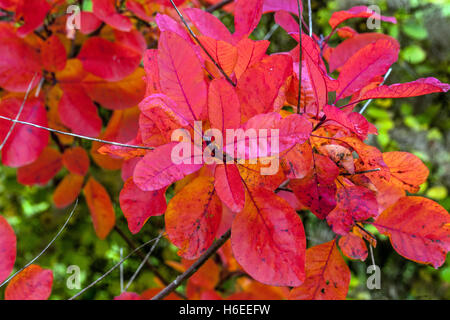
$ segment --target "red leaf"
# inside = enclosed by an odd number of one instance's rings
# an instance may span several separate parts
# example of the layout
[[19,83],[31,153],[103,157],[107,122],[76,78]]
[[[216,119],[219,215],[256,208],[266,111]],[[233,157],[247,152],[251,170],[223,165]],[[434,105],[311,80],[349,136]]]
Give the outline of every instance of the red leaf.
[[142,191],[150,191],[159,190],[183,178],[187,175],[196,172],[202,167],[203,153],[201,150],[196,149],[197,151],[190,154],[181,156],[181,162],[184,160],[190,164],[179,163],[181,164],[176,164],[172,159],[173,148],[177,147],[186,148],[192,151],[192,146],[187,143],[169,143],[149,152],[136,166],[134,173],[134,182]]
[[351,276],[350,271],[338,249],[335,240],[309,248],[306,252],[306,280],[301,286],[293,289],[290,293],[289,299],[296,300],[344,300],[347,295]]
[[201,65],[195,52],[190,44],[173,32],[163,32],[160,38],[158,59],[161,89],[168,96],[175,101],[177,107],[183,110],[188,110],[192,119],[200,119],[206,114],[207,96],[207,90]]
[[99,136],[102,126],[102,121],[97,112],[97,108],[81,86],[77,85],[68,86],[64,84],[63,89],[64,93],[59,103],[58,108],[59,116],[63,124],[77,134],[93,137]]
[[119,201],[120,199],[120,206],[128,223],[129,230],[134,234],[139,232],[150,217],[162,215],[166,210],[167,205],[165,195],[166,188],[149,192],[143,191],[136,186],[131,178],[126,181],[126,182],[120,194]]
[[300,218],[287,202],[270,191],[265,189],[259,189],[248,194],[249,198],[243,211],[237,214],[233,222],[231,240],[234,255],[236,259],[246,272],[256,280],[265,284],[279,286],[298,286],[303,282],[305,275],[304,266],[305,262],[306,240],[302,222]]
[[364,116],[356,112],[347,113],[336,107],[328,105],[324,106],[324,112],[326,116],[327,123],[336,124],[342,126],[351,132],[356,134],[360,140],[364,141],[369,133],[377,133],[377,129],[372,124],[368,122]]
[[50,10],[50,6],[46,0],[28,0],[26,1],[20,1],[17,8],[16,13],[16,18],[19,17],[24,20],[24,24],[18,28],[17,33],[20,37],[23,37],[34,31],[36,29],[43,25],[45,17]]
[[340,11],[333,13],[329,21],[330,26],[334,29],[340,24],[345,21],[352,18],[367,18],[371,17],[378,20],[394,23],[398,23],[394,17],[390,17],[382,16],[376,13],[369,8],[365,6],[356,6],[346,11]]
[[13,269],[16,257],[16,245],[17,247],[16,238],[14,231],[7,221],[3,216],[0,216],[0,283],[7,279]]
[[328,158],[319,154],[313,154],[313,170],[304,178],[300,180],[292,180],[290,185],[295,194],[302,204],[309,208],[319,219],[325,219],[328,214],[335,208],[336,204],[335,198],[336,190],[335,180],[339,174],[339,170],[335,163]]
[[367,247],[363,239],[353,233],[349,233],[339,239],[339,245],[344,255],[351,259],[359,259],[364,262],[368,255]]
[[65,68],[67,60],[67,54],[65,48],[62,43],[58,36],[53,35],[44,42],[41,50],[41,54],[43,66],[47,71],[54,72],[61,71]]
[[86,184],[84,188],[84,193],[91,215],[95,231],[98,237],[102,240],[106,238],[114,226],[115,224],[115,214],[114,209],[112,205],[111,200],[107,192],[104,187],[93,178],[91,177]]
[[399,84],[395,84],[388,86],[384,85],[368,90],[367,91],[363,89],[359,96],[356,99],[359,101],[371,99],[384,98],[395,98],[412,97],[424,95],[432,93],[441,92],[446,92],[450,89],[450,85],[443,83],[436,79],[431,77],[429,78],[422,78],[411,82]]
[[125,32],[117,30],[114,30],[114,35],[116,42],[117,42],[129,48],[134,50],[142,56],[145,52],[147,48],[147,45],[146,40],[142,33],[137,30],[132,30],[129,32]]
[[119,43],[114,43],[99,37],[91,37],[83,45],[78,57],[82,62],[85,70],[90,72],[99,77],[109,81],[116,81],[121,80],[133,73],[139,65],[141,58],[141,54],[130,48]]
[[351,38],[344,41],[335,48],[332,52],[329,59],[329,65],[330,73],[344,65],[347,61],[349,59],[361,49],[371,43],[373,43],[380,39],[384,39],[392,42],[393,45],[397,47],[401,47],[396,39],[384,34],[380,33],[365,33],[363,34],[358,34]]
[[336,101],[342,98],[344,98],[360,90],[370,82],[375,77],[385,74],[393,63],[397,61],[399,50],[398,46],[387,40],[379,40],[368,45],[361,49],[355,54],[343,65],[338,79],[339,84]]
[[41,72],[40,57],[34,49],[23,40],[18,38],[14,35],[0,35],[0,52],[2,52],[2,57],[0,60],[0,87],[8,91],[17,92],[26,92],[35,74],[36,76],[31,88],[35,87],[39,84],[41,77]]
[[264,0],[236,0],[235,5],[235,29],[234,38],[240,38],[249,36],[257,26],[262,16],[263,10],[263,4]]
[[275,22],[279,25],[288,33],[297,33],[299,32],[299,28],[298,19],[297,20],[288,12],[283,10],[281,11],[276,12],[275,17]]
[[11,280],[5,291],[5,300],[47,300],[51,294],[53,279],[53,273],[51,270],[43,269],[39,266],[35,265],[30,265],[15,277]]
[[168,236],[172,243],[180,249],[179,255],[187,259],[196,259],[208,249],[212,244],[215,238],[220,224],[222,212],[222,205],[220,200],[217,196],[214,187],[214,179],[211,177],[198,177],[191,182],[175,195],[169,202],[165,216],[166,228]]
[[222,132],[224,137],[227,129],[237,129],[240,125],[241,117],[239,100],[235,88],[230,85],[225,79],[215,79],[210,84],[208,98],[208,108],[209,120],[211,124],[211,128],[217,129]]
[[141,300],[141,298],[139,294],[132,292],[123,292],[118,296],[114,297],[114,300]]
[[183,10],[183,11],[194,25],[200,32],[204,36],[213,38],[217,40],[221,40],[226,42],[233,43],[233,38],[230,32],[224,24],[216,17],[210,13],[200,9],[194,8],[187,8]]
[[[273,11],[285,10],[298,16],[299,12],[298,7],[298,1],[296,0],[264,0],[263,11],[265,13]],[[302,1],[300,1],[300,5],[302,10],[303,10]]]
[[122,15],[117,12],[115,6],[115,0],[92,0],[93,12],[99,19],[103,21],[107,24],[116,29],[127,32],[131,30],[133,26],[129,18]]
[[26,166],[20,167],[17,172],[17,181],[24,185],[45,185],[59,172],[62,167],[62,158],[60,153],[56,150],[47,146],[43,151],[39,157],[36,161]]
[[328,224],[330,225],[335,233],[342,235],[346,235],[352,228],[356,222],[364,221],[372,217],[376,217],[378,214],[378,206],[374,192],[364,187],[358,186],[351,186],[349,187],[343,187],[339,188],[336,196],[337,202],[336,208],[328,214],[327,219]]
[[389,235],[392,244],[395,250],[401,255],[408,259],[421,263],[430,264],[437,268],[445,262],[446,254],[450,249],[450,216],[446,210],[434,201],[420,197],[403,197],[395,204],[383,212],[373,224],[375,225],[380,232]]
[[215,188],[217,193],[219,197],[223,202],[226,205],[234,212],[240,212],[244,208],[245,202],[245,192],[243,183],[242,183],[238,168],[235,164],[227,164],[225,165],[217,165],[215,169]]
[[286,55],[274,55],[264,59],[247,70],[240,78],[237,85],[237,91],[241,105],[241,111],[245,120],[259,114],[275,111],[274,105],[280,90],[287,78],[292,72],[292,59]]
[[72,173],[77,174],[83,176],[87,173],[90,165],[90,161],[87,153],[84,148],[78,147],[74,147],[65,151],[62,158],[64,166]]
[[161,33],[169,31],[174,32],[185,40],[190,43],[192,43],[191,37],[184,27],[168,15],[158,13],[155,18],[155,20]]
[[102,21],[97,18],[92,12],[82,11],[80,13],[80,29],[81,33],[86,35],[91,33],[95,31],[101,26],[102,22]]
[[[17,124],[13,130],[2,150],[2,161],[4,165],[12,167],[21,167],[32,163],[36,161],[48,143],[49,135],[48,131],[28,126],[28,125]],[[28,122],[42,126],[47,127],[47,122],[46,111],[41,101],[37,99],[29,99],[25,104],[19,120]],[[0,115],[15,119],[22,103],[22,99],[14,98],[8,98],[1,101],[0,106]],[[0,141],[3,142],[13,123],[9,121],[0,119]]]

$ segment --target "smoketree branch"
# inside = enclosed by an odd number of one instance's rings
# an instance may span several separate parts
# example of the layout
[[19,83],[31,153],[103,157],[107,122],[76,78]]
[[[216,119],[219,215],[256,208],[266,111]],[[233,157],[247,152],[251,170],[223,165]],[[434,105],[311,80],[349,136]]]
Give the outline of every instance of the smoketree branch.
[[201,266],[214,254],[220,249],[231,236],[231,229],[224,234],[214,243],[207,250],[204,254],[187,269],[184,273],[179,276],[171,283],[165,288],[152,298],[151,300],[161,300],[168,296],[172,292],[186,280],[196,273]]

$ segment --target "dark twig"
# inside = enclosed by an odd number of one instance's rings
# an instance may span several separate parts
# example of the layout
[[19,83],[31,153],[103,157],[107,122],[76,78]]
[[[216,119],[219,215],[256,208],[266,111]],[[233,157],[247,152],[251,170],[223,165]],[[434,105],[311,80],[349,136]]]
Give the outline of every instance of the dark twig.
[[205,11],[211,13],[215,11],[220,9],[228,4],[232,3],[235,0],[223,0],[223,1],[210,6],[208,8],[207,7]]
[[[299,21],[299,86],[297,110],[297,113],[300,114],[301,98],[302,77],[302,26],[302,18],[301,1],[297,0],[298,7]],[[306,113],[306,102],[304,108],[304,113]]]
[[230,238],[231,234],[231,228],[217,240],[214,244],[210,246],[204,254],[187,269],[184,273],[179,276],[171,283],[151,299],[154,300],[161,300],[168,296],[172,292],[180,285],[186,280],[196,273],[201,266],[224,245],[226,241]]
[[367,170],[363,171],[359,171],[352,174],[350,173],[343,173],[340,175],[346,176],[350,176],[354,175],[370,173],[374,172],[378,172],[382,170],[380,168],[376,168],[376,169]]
[[184,17],[181,13],[178,8],[173,1],[174,0],[170,0],[171,3],[180,18],[192,37],[194,38],[196,42],[207,55],[209,58],[214,64],[230,84],[234,87],[236,87],[236,85],[229,77],[223,69],[215,60],[211,55],[206,49],[200,41],[193,31],[189,26]]
[[57,239],[61,234],[64,230],[75,212],[76,209],[78,204],[78,199],[76,199],[75,205],[66,221],[59,231],[55,236],[41,252],[34,258],[23,267],[12,275],[2,283],[0,284],[0,288],[6,284],[18,274],[31,265],[41,257],[50,247]]

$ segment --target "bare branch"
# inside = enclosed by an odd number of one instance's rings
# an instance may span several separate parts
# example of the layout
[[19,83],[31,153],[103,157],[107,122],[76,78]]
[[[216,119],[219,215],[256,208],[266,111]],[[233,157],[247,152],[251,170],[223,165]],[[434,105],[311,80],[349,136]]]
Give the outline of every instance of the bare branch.
[[6,284],[18,274],[28,267],[40,258],[50,247],[56,240],[64,230],[72,217],[77,207],[78,203],[78,199],[77,197],[74,207],[71,212],[64,224],[59,231],[55,236],[43,250],[34,258],[23,267],[12,275],[2,283],[0,284],[0,288]]
[[[371,100],[368,100],[362,108],[360,112],[358,113],[362,114],[364,113],[364,112],[373,100],[374,99],[369,99]],[[391,73],[392,72],[392,68],[390,68],[385,75],[384,78],[383,82],[380,85],[380,86],[384,84]]]
[[57,133],[63,135],[70,136],[86,140],[99,142],[102,143],[117,146],[136,149],[151,150],[155,150],[153,149],[155,148],[151,147],[132,145],[121,143],[94,138],[86,136],[76,134],[62,131],[42,126],[32,123],[24,121],[15,120],[11,118],[3,116],[0,116],[0,120],[1,119],[9,121],[16,123],[30,126],[51,132]]
[[192,30],[187,23],[184,17],[181,13],[178,8],[173,1],[174,0],[170,0],[171,3],[180,18],[192,37],[194,38],[196,42],[207,55],[209,58],[214,64],[230,84],[234,87],[236,87],[236,85],[229,77],[223,69],[215,60],[211,55],[206,49]]
[[162,231],[148,253],[143,260],[135,272],[130,279],[126,286],[122,291],[127,291],[137,276],[152,254],[158,244],[164,233],[164,231]]
[[309,24],[309,35],[311,38],[313,34],[312,21],[312,15],[311,0],[308,0],[308,8]]
[[207,250],[204,254],[187,269],[184,273],[179,276],[171,283],[150,300],[161,300],[168,296],[172,292],[182,283],[196,273],[201,266],[214,254],[220,249],[231,236],[231,229],[224,234],[214,243]]
[[96,280],[83,289],[78,293],[67,300],[73,300],[77,298],[83,294],[88,290],[108,276],[109,274],[121,265],[127,260],[135,253],[158,239],[159,238],[155,238],[143,244],[134,250],[124,258],[122,259],[115,265],[104,274],[101,276]]

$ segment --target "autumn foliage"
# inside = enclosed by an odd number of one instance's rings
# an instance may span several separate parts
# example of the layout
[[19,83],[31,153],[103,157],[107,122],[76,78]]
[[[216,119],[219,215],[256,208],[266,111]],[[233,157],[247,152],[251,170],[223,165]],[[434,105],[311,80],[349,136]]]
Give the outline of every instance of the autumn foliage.
[[[356,111],[360,103],[370,99],[411,97],[448,91],[450,86],[432,77],[406,83],[385,85],[382,78],[398,58],[400,46],[396,39],[380,33],[361,34],[343,24],[349,19],[370,17],[395,24],[395,18],[375,15],[364,6],[334,13],[329,22],[334,32],[325,38],[299,31],[297,1],[238,0],[224,8],[234,15],[235,30],[231,33],[217,17],[205,11],[199,1],[174,1],[196,36],[191,35],[169,1],[123,1],[93,0],[93,12],[82,11],[80,30],[67,29],[66,1],[25,0],[0,0],[1,14],[7,17],[0,24],[0,142],[7,140],[1,151],[2,165],[17,168],[17,180],[23,185],[46,185],[65,167],[68,172],[53,192],[54,207],[67,208],[82,194],[92,215],[93,228],[99,239],[105,240],[114,227],[116,218],[111,197],[117,197],[131,233],[139,233],[152,217],[164,214],[166,237],[179,251],[182,262],[168,261],[176,270],[183,272],[219,238],[231,228],[231,238],[218,251],[219,259],[209,259],[187,283],[186,296],[192,299],[346,299],[351,274],[343,258],[366,260],[369,245],[376,246],[376,238],[363,227],[371,225],[390,238],[394,250],[405,258],[437,268],[443,264],[450,247],[450,215],[440,205],[426,198],[412,196],[427,179],[429,171],[416,155],[403,152],[383,152],[365,142],[369,135],[377,135],[377,128]],[[271,156],[280,160],[279,170],[270,176],[260,174],[268,165],[259,155],[256,163],[232,157],[224,163],[203,163],[202,154],[215,143],[205,139],[184,142],[184,147],[192,151],[184,163],[174,163],[171,156],[180,143],[172,140],[173,131],[183,128],[194,137],[196,121],[202,121],[203,129],[214,128],[225,135],[227,129],[277,129],[279,133],[279,151]],[[46,299],[51,295],[53,272],[32,264],[11,280],[6,288],[5,299]],[[249,38],[264,14],[273,14],[277,22],[299,44],[290,51],[267,55],[269,41]],[[9,277],[14,267],[17,239],[7,220],[0,215],[0,283]],[[318,219],[326,221],[336,236],[332,241],[308,248],[302,218],[303,210],[310,210]],[[112,195],[89,173],[92,162],[105,170],[121,170],[124,185],[120,195]],[[142,147],[133,148],[94,141],[90,150],[83,149],[74,137],[17,122],[8,134],[18,114],[21,121],[73,134]],[[249,275],[236,280],[236,293],[225,298],[217,288],[222,276],[235,273]],[[140,293],[125,293],[116,299],[151,299],[161,288]],[[222,153],[215,153],[216,159],[222,159],[236,151],[226,144]],[[336,48],[327,44],[331,36],[341,37],[342,41]],[[111,110],[107,124],[100,115],[101,108]],[[168,188],[174,191],[174,196],[165,202]],[[273,145],[274,137],[269,135],[269,150]],[[242,152],[250,154],[247,145]]]

